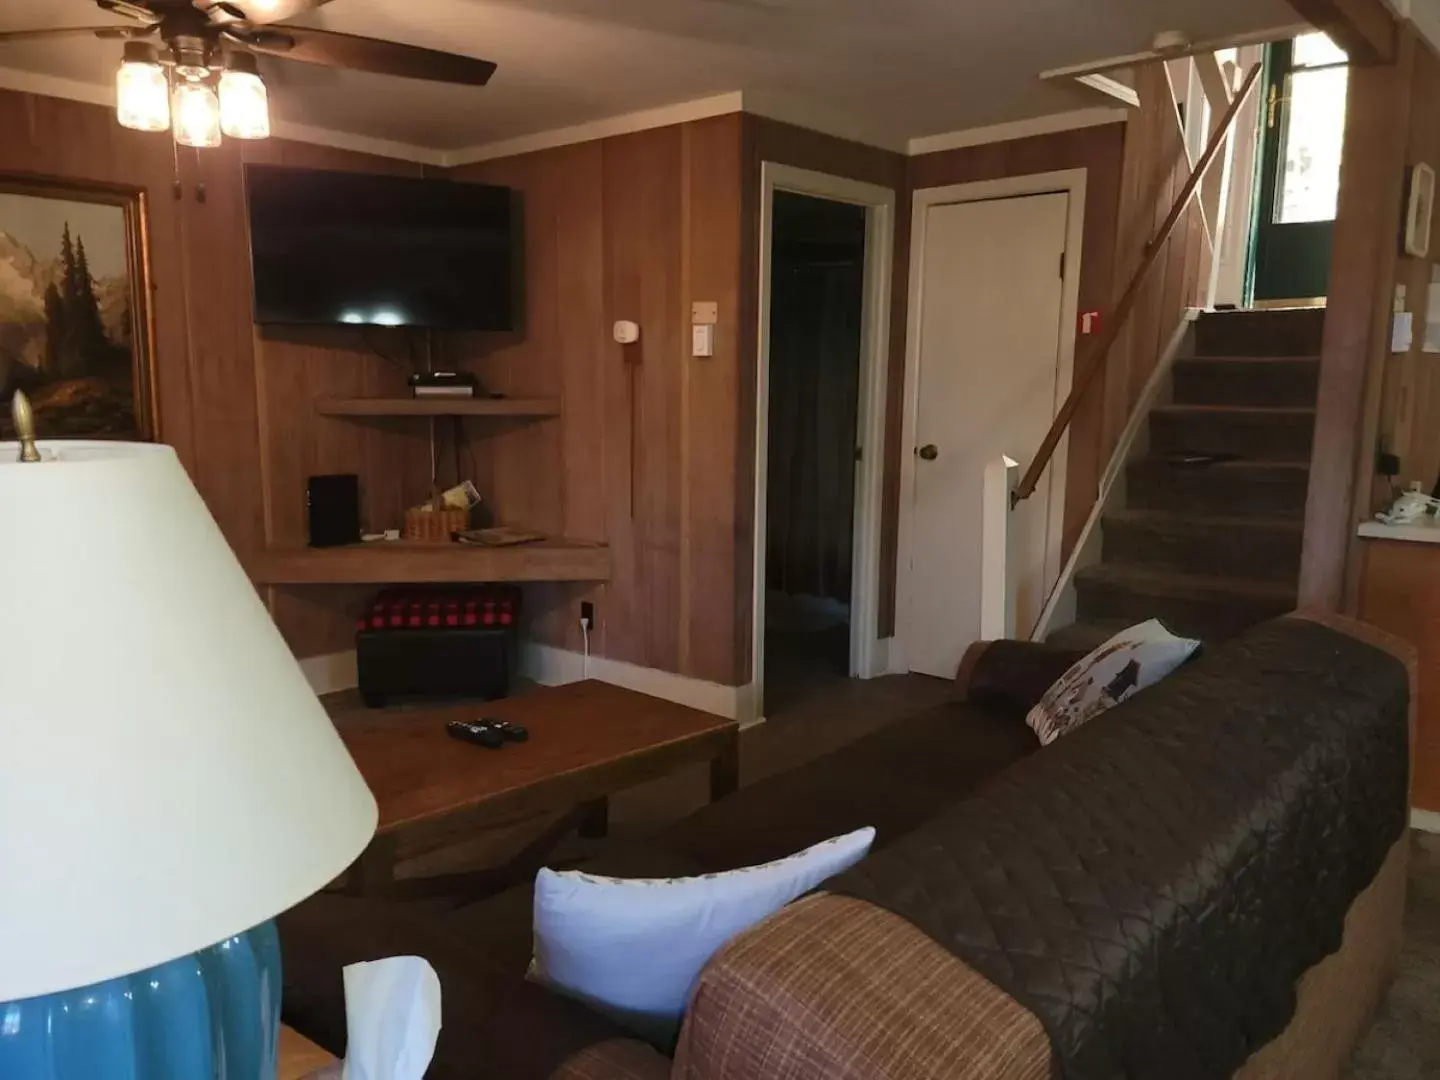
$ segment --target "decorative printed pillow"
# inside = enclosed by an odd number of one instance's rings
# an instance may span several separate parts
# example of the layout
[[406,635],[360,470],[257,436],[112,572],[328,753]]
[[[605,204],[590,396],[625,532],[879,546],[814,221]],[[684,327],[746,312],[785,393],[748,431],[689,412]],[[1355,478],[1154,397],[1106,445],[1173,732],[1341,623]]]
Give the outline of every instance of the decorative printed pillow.
[[753,867],[699,877],[668,879],[620,879],[542,869],[537,876],[534,895],[534,951],[528,977],[586,1003],[630,1027],[657,1046],[673,1048],[692,987],[709,960],[726,942],[864,858],[874,840],[875,829],[865,828],[812,846],[787,858]]
[[1047,745],[1137,692],[1159,681],[1187,660],[1201,646],[1199,641],[1177,637],[1169,632],[1159,620],[1151,620],[1120,632],[1074,665],[1051,687],[1027,715],[1026,721],[1043,745]]

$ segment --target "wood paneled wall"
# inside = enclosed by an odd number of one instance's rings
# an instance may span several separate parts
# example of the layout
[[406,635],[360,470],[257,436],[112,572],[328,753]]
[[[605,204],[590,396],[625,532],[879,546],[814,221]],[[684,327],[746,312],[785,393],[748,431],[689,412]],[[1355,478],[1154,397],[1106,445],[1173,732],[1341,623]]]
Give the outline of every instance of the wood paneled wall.
[[1412,754],[1411,807],[1440,813],[1440,550],[1433,544],[1383,540],[1361,540],[1359,552],[1362,591],[1358,617],[1409,642],[1418,651],[1418,693],[1415,707],[1415,738]]
[[[1163,352],[1188,309],[1205,303],[1213,255],[1199,199],[1192,198],[1139,296],[1133,314],[1104,364],[1104,405],[1100,444],[1103,470]],[[1173,92],[1163,64],[1158,62],[1136,68],[1136,88],[1142,103],[1128,125],[1121,185],[1112,297],[1119,297],[1136,273],[1149,244],[1167,218],[1194,168],[1186,155]]]
[[[760,164],[769,160],[880,184],[898,192],[887,433],[881,636],[893,629],[911,191],[915,188],[1081,166],[1090,170],[1081,306],[1102,308],[1108,300],[1125,129],[1119,125],[913,158],[738,114],[467,166],[450,175],[513,187],[524,203],[525,326],[512,335],[436,335],[434,359],[471,367],[496,391],[560,397],[562,416],[541,422],[463,422],[457,441],[447,423],[440,426],[440,475],[473,477],[499,519],[611,545],[615,576],[606,586],[535,586],[527,595],[537,639],[578,649],[578,603],[588,598],[598,605],[592,647],[597,655],[733,686],[749,681]],[[318,472],[358,472],[367,526],[391,525],[429,490],[430,446],[423,423],[326,419],[314,413],[314,397],[400,393],[408,349],[400,336],[343,329],[259,330],[252,320],[243,180],[245,162],[417,174],[413,164],[279,140],[180,156],[183,199],[174,198],[169,143],[118,128],[108,108],[0,91],[0,169],[89,179],[137,187],[148,194],[161,437],[174,445],[237,551],[304,543],[304,479]],[[270,589],[272,611],[298,656],[348,649],[364,587]],[[1070,506],[1081,523],[1101,464],[1099,406],[1088,402],[1072,440]],[[710,299],[721,305],[715,358],[689,358],[690,303]],[[641,341],[627,348],[613,343],[611,325],[621,318],[641,324]]]
[[[458,470],[475,478],[499,518],[611,544],[615,579],[601,588],[549,587],[529,597],[541,641],[578,648],[578,601],[583,595],[598,603],[592,645],[599,655],[731,685],[747,679],[740,606],[749,607],[748,538],[737,533],[738,507],[749,495],[739,442],[742,401],[738,337],[741,296],[743,121],[734,115],[467,167],[457,177],[508,184],[521,191],[525,206],[526,324],[521,335],[436,336],[435,355],[472,364],[495,390],[561,397],[563,416],[537,424],[464,424]],[[359,472],[367,525],[390,525],[429,492],[429,441],[423,423],[324,419],[314,412],[315,397],[402,392],[406,342],[377,330],[369,342],[347,328],[263,332],[253,325],[243,180],[245,162],[416,174],[418,165],[280,140],[180,155],[183,198],[175,199],[169,141],[119,129],[109,108],[0,91],[0,169],[131,185],[148,196],[160,433],[179,453],[234,548],[304,543],[304,479],[321,472]],[[318,655],[351,647],[355,614],[368,588],[271,589],[272,611],[298,656]],[[721,313],[714,359],[689,359],[690,300],[717,300]],[[616,319],[632,319],[643,326],[640,344],[621,348],[610,335]],[[454,468],[455,445],[442,437],[442,479]],[[389,364],[370,344],[403,362]]]
[[[455,343],[451,359],[478,372],[494,390],[560,396],[563,415],[557,420],[511,428],[476,430],[461,448],[462,466],[476,477],[500,518],[611,545],[614,570],[610,583],[589,589],[557,586],[533,590],[529,599],[537,637],[551,644],[579,647],[578,602],[587,597],[597,604],[596,654],[733,686],[748,679],[748,663],[738,648],[748,634],[749,573],[740,505],[746,487],[741,408],[742,119],[736,114],[463,167],[451,176],[509,185],[523,194],[526,237],[526,325],[521,335],[479,335]],[[720,304],[714,358],[689,357],[690,303],[706,300]],[[610,326],[623,318],[641,325],[640,341],[631,347],[614,344]]]
[[[1383,247],[1377,254],[1393,265],[1394,284],[1405,285],[1407,310],[1412,314],[1414,331],[1411,349],[1400,354],[1389,351],[1388,317],[1382,317],[1378,361],[1382,374],[1377,427],[1371,443],[1399,457],[1401,472],[1392,482],[1400,489],[1418,481],[1428,493],[1440,478],[1440,387],[1435,353],[1424,353],[1424,328],[1433,291],[1440,295],[1440,286],[1431,287],[1431,279],[1440,251],[1440,214],[1433,219],[1429,258],[1410,258],[1399,245]],[[1419,39],[1414,44],[1408,138],[1402,170],[1417,162],[1440,165],[1440,58]],[[1388,504],[1393,497],[1391,479],[1373,474],[1373,459],[1358,461],[1357,488],[1353,517],[1360,520]],[[1399,219],[1406,211],[1394,189],[1382,204]],[[1388,173],[1394,188],[1394,163]],[[1366,434],[1362,426],[1359,436],[1363,446]],[[1378,280],[1373,287],[1378,294],[1382,287]]]
[[[923,155],[910,159],[909,176],[911,190],[1080,168],[1087,169],[1085,220],[1079,287],[1079,310],[1101,309],[1103,318],[1115,297],[1117,221],[1121,203],[1122,171],[1128,164],[1126,124],[1119,123]],[[1119,429],[1111,433],[1105,406],[1112,403],[1098,382],[1082,401],[1072,424],[1069,443],[1063,551],[1068,555],[1094,503],[1100,476],[1107,462]],[[890,417],[894,440],[890,458],[898,478],[904,352],[903,341],[892,363]],[[898,487],[893,508],[887,503],[887,515],[898,514]],[[1076,352],[1082,350],[1085,338],[1079,338]]]
[[[1390,355],[1390,324],[1396,283],[1406,283],[1410,306],[1421,311],[1434,258],[1440,257],[1440,231],[1432,237],[1429,261],[1404,257],[1400,241],[1407,167],[1418,162],[1440,163],[1440,59],[1411,26],[1402,27],[1394,64],[1351,68],[1320,380],[1300,580],[1302,605],[1349,612],[1364,609],[1361,542],[1355,536],[1356,526],[1389,498],[1389,480],[1376,475],[1377,451],[1382,447],[1401,456],[1402,478],[1421,480],[1427,490],[1435,483],[1434,469],[1440,465],[1440,382],[1429,377],[1434,358],[1416,353]],[[1417,332],[1423,332],[1423,315],[1417,315]]]
[[[244,380],[244,373],[224,364],[213,381],[201,367],[200,349],[209,355],[226,347],[195,334],[184,282],[195,267],[204,267],[204,235],[187,204],[172,196],[173,167],[168,143],[119,128],[110,110],[44,97],[0,90],[0,173],[36,174],[120,185],[145,193],[155,340],[155,374],[159,429],[209,498],[211,509],[234,544],[257,538],[261,533],[258,466],[233,479],[232,494],[221,494],[223,475],[238,464],[226,446],[215,444],[208,436],[215,426],[231,430],[251,424],[250,437],[244,441],[253,448],[254,390],[244,391],[239,409],[231,409],[225,400]],[[183,155],[181,168],[193,177],[194,158]]]
[[[144,191],[147,203],[159,434],[178,454],[233,547],[242,553],[274,544],[304,543],[304,477],[329,470],[361,473],[369,519],[391,523],[407,501],[424,497],[428,455],[409,431],[386,432],[314,415],[313,398],[322,394],[367,393],[404,387],[403,376],[373,355],[354,331],[335,329],[294,336],[262,336],[253,323],[242,165],[251,160],[302,166],[419,172],[419,166],[283,140],[248,145],[232,142],[215,151],[179,153],[180,198],[175,195],[176,162],[167,138],[122,130],[109,108],[0,90],[0,173],[28,173],[105,182]],[[352,647],[354,613],[364,591],[356,589],[272,590],[272,612],[300,657]]]

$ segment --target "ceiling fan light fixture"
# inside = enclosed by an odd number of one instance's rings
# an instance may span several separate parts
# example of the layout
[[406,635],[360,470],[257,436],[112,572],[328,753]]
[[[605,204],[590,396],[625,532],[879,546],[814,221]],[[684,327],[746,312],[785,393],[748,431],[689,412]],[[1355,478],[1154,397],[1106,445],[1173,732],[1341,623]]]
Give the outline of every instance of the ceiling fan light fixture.
[[222,134],[219,98],[214,88],[204,81],[184,79],[177,82],[173,92],[171,104],[174,138],[179,145],[197,148],[214,148],[222,144]]
[[168,130],[171,124],[169,82],[154,47],[143,42],[127,42],[116,80],[118,121],[124,127],[137,131],[156,132]]
[[255,59],[251,54],[239,52],[228,55],[226,69],[220,76],[218,93],[222,131],[225,136],[251,140],[268,138],[271,133],[267,90],[259,74]]

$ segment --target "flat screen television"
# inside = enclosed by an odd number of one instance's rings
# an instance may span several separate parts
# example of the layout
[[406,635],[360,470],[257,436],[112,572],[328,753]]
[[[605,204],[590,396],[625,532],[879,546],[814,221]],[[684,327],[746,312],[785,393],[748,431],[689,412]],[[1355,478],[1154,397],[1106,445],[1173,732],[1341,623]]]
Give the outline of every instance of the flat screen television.
[[260,165],[246,167],[251,239],[255,319],[260,324],[412,326],[464,330],[511,330],[514,326],[512,191],[506,188],[462,182]]

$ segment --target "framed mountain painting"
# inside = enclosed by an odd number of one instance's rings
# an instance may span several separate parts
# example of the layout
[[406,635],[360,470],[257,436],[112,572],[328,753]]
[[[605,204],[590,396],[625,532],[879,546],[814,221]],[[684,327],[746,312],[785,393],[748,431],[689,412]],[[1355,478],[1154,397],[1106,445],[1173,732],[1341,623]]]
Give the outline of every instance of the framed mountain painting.
[[9,404],[15,390],[24,390],[33,404],[38,435],[42,438],[150,439],[155,437],[152,323],[150,318],[144,193],[83,182],[0,175],[0,438],[13,438]]

